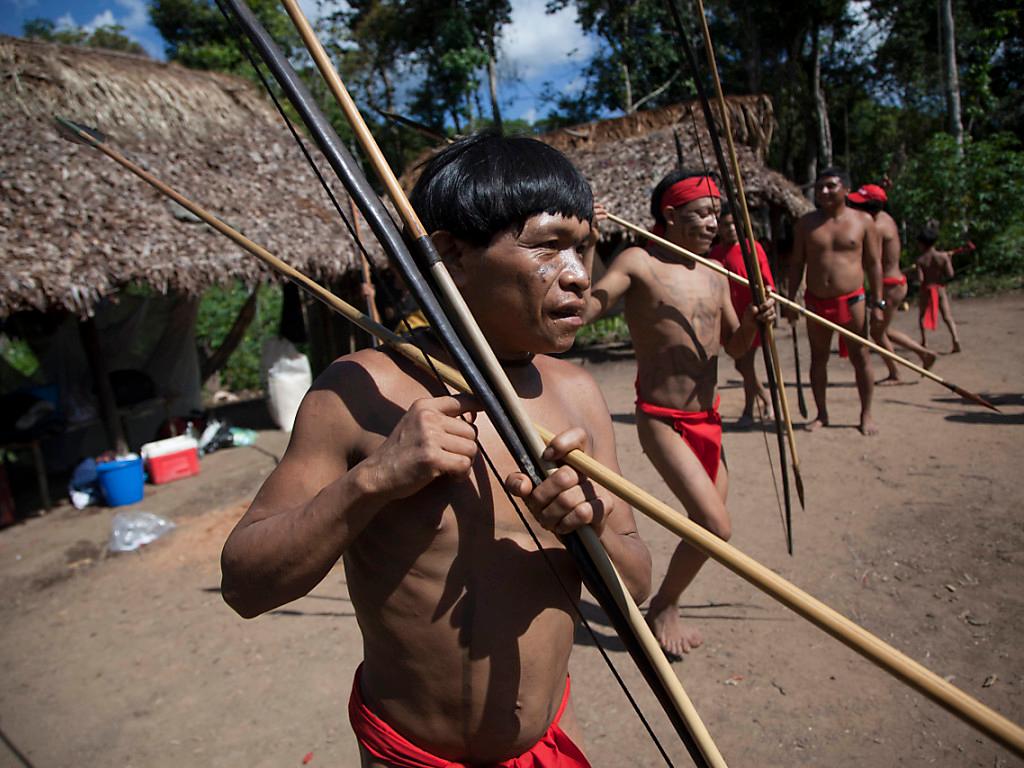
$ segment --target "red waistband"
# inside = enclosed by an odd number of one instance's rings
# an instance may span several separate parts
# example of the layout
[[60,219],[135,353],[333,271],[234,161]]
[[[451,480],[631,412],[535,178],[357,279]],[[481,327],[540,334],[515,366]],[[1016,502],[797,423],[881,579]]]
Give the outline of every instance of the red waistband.
[[848,300],[865,295],[865,291],[863,285],[857,289],[848,293],[839,296],[831,297],[819,297],[808,289],[805,290],[805,299],[809,298],[817,302],[836,302],[844,300]]
[[[362,668],[362,663],[356,671],[348,706],[350,721],[359,744],[375,757],[401,768],[472,768],[467,765],[435,756],[412,743],[368,707],[362,697],[360,683]],[[570,694],[570,679],[567,675],[562,701],[551,723],[545,733],[545,738],[558,729],[558,725],[568,703]],[[515,758],[497,765],[519,765]],[[575,766],[586,763],[566,763]],[[533,761],[540,766],[543,762]]]
[[907,284],[908,280],[906,275],[901,275],[898,277],[883,277],[883,286],[898,286]]
[[692,423],[701,423],[710,420],[720,420],[719,409],[721,396],[717,394],[712,408],[699,411],[689,411],[660,406],[643,401],[638,393],[634,405],[647,415]]

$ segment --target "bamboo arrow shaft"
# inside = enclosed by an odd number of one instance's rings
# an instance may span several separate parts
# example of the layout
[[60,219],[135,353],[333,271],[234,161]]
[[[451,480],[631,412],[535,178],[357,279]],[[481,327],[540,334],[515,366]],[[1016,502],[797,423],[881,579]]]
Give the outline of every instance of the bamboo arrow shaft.
[[[721,114],[722,125],[726,140],[740,210],[733,214],[740,213],[745,234],[752,256],[750,266],[754,266],[753,275],[761,297],[768,295],[756,253],[755,240],[740,167],[731,130],[730,119],[721,83],[702,0],[697,0],[707,60]],[[775,339],[774,327],[769,324],[762,324],[762,332],[769,347],[789,447],[791,464],[800,502],[804,506],[804,491],[801,469],[782,370]],[[793,545],[790,539],[790,552]]]
[[[1024,730],[944,680],[810,595],[581,451],[573,451],[566,459],[566,463],[617,495],[643,514],[701,550],[747,581],[962,719],[1020,756],[1024,756]],[[365,331],[374,335],[426,370],[437,370],[448,384],[463,392],[471,391],[462,374],[447,364],[429,357],[419,348],[376,322],[267,250],[228,225],[113,149],[79,131],[79,139],[103,153],[182,206]],[[533,425],[539,440],[545,445],[555,437],[554,433],[538,425]],[[703,736],[698,729],[694,736],[709,741],[701,747],[718,754],[705,728]],[[673,675],[683,700],[693,708],[677,678]],[[713,765],[726,765],[719,757],[707,761]],[[627,603],[633,602],[623,593]]]
[[[776,302],[797,312],[809,320],[829,328],[857,343],[865,345],[871,350],[940,384],[993,410],[999,410],[976,394],[963,389],[951,383],[934,373],[912,362],[866,338],[809,310],[798,303],[787,298],[775,291],[767,291],[766,295],[771,296]],[[734,282],[749,286],[750,280],[727,269],[716,261],[703,257],[654,234],[642,227],[609,213],[608,220],[651,241],[668,250],[673,251],[721,274]]]

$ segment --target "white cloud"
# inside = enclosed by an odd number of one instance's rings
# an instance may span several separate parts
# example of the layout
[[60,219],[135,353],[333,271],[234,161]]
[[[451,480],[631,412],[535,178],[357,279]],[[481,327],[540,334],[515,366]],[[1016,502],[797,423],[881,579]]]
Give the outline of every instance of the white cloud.
[[84,29],[90,33],[101,27],[108,27],[119,23],[114,16],[110,9],[106,9],[95,16],[91,21],[84,25]]
[[574,8],[568,7],[554,14],[546,14],[546,0],[514,0],[511,23],[503,29],[500,51],[505,65],[510,65],[523,79],[532,79],[551,67],[573,61],[581,63],[590,58],[594,47],[593,39],[583,33],[577,22],[577,15]]
[[115,0],[116,3],[127,11],[127,14],[117,16],[117,22],[127,30],[132,31],[138,31],[146,27],[149,23],[148,9],[144,0]]
[[65,30],[77,28],[78,26],[70,12],[68,12],[55,19],[55,28],[59,30]]
[[343,9],[348,7],[347,3],[342,0],[331,0],[327,3],[320,0],[299,0],[298,5],[312,26],[322,18],[330,15],[338,10]]

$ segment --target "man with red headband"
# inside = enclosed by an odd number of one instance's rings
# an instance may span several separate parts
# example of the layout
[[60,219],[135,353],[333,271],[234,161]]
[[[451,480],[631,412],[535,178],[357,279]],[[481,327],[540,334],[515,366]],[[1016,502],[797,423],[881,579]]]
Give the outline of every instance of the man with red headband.
[[[867,212],[873,219],[881,257],[884,309],[882,322],[871,322],[871,334],[877,344],[893,352],[895,344],[914,352],[920,357],[923,367],[929,370],[935,362],[936,355],[914,341],[907,335],[891,327],[896,311],[906,297],[908,290],[907,276],[900,268],[901,244],[897,223],[886,210],[887,194],[883,187],[868,183],[846,197],[850,207]],[[889,386],[904,383],[900,376],[900,369],[891,359],[883,358],[888,370],[888,377],[876,383],[880,386]]]
[[[796,226],[788,285],[789,298],[794,300],[807,269],[807,284],[804,296],[806,308],[851,331],[861,334],[865,326],[866,302],[870,305],[873,322],[881,323],[887,303],[882,297],[882,273],[873,219],[867,213],[849,208],[846,204],[849,182],[844,170],[829,167],[820,173],[815,182],[815,197],[817,209],[801,217]],[[830,423],[826,401],[827,369],[833,331],[822,324],[808,323],[808,336],[811,348],[811,385],[818,412],[815,419],[806,426],[811,431]],[[867,346],[855,342],[848,344],[840,337],[840,355],[849,357],[854,368],[861,409],[858,429],[865,435],[874,435],[878,431],[870,413],[874,386]],[[797,320],[797,311],[787,308],[784,315],[793,322]],[[865,296],[865,275],[870,288],[870,297]]]
[[[721,422],[716,391],[719,349],[738,359],[751,347],[760,323],[774,320],[774,305],[770,300],[757,308],[750,306],[739,319],[732,303],[728,281],[724,277],[677,254],[650,244],[645,247],[630,247],[620,253],[591,292],[583,319],[589,323],[624,299],[626,320],[629,326],[637,362],[636,424],[642,448],[692,519],[726,541],[731,537],[731,523],[725,507],[728,478],[721,450]],[[674,172],[660,182],[652,194],[651,207],[656,234],[699,255],[708,253],[717,232],[721,197],[713,179],[703,174]],[[679,623],[678,600],[707,558],[703,553],[682,542],[673,554],[666,576],[651,602],[647,618],[663,649],[678,658],[703,642],[700,633]],[[592,247],[585,256],[588,269],[592,266]]]

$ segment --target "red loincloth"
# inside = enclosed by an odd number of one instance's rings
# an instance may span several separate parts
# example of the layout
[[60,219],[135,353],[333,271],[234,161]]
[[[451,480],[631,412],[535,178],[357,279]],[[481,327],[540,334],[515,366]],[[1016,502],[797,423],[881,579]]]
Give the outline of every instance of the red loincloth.
[[[716,246],[709,252],[708,257],[718,261],[727,269],[743,277],[748,277],[739,242],[727,248],[721,244]],[[738,319],[742,321],[743,314],[752,302],[752,293],[750,288],[730,279],[729,283],[730,295]],[[775,291],[775,283],[764,251],[760,244],[755,241],[755,251],[766,289]],[[750,348],[759,348],[761,341],[761,334],[759,329]]]
[[922,295],[926,302],[925,309],[922,322],[925,329],[932,330],[936,330],[938,326],[939,306],[939,284],[935,283],[925,283],[921,285]]
[[[850,306],[864,299],[865,295],[864,287],[860,287],[854,291],[837,297],[821,298],[806,290],[804,296],[806,308],[832,322],[846,327],[853,320]],[[839,356],[845,358],[849,355],[844,335],[839,335]]]
[[721,456],[722,444],[722,420],[718,410],[720,397],[716,397],[714,405],[711,409],[704,411],[686,411],[654,405],[642,401],[638,395],[635,405],[645,414],[671,421],[673,428],[693,451],[713,483],[716,482]]
[[[460,763],[437,757],[417,747],[400,734],[367,707],[362,698],[359,684],[362,666],[356,672],[348,707],[351,724],[360,745],[376,758],[399,768],[472,768],[469,764]],[[561,729],[558,724],[569,699],[570,687],[567,677],[564,695],[560,707],[547,731],[531,749],[518,757],[494,764],[494,768],[591,768],[581,751]]]
[[901,275],[898,277],[883,277],[883,286],[888,287],[907,285],[908,280],[906,275]]

